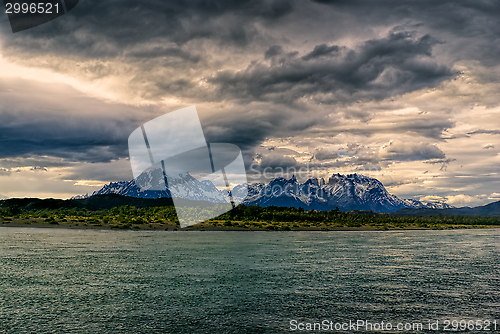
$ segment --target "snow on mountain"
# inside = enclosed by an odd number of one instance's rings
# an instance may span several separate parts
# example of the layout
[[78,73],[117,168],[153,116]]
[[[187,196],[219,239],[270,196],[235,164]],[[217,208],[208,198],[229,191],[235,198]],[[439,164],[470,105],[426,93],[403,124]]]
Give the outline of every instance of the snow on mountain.
[[216,187],[211,181],[207,180],[200,181],[188,174],[183,174],[174,179],[169,178],[169,189],[174,193],[176,197],[193,200],[206,201],[216,203],[227,203],[224,196],[223,192],[216,188]]
[[455,208],[455,207],[443,202],[436,201],[432,202],[426,202],[426,203],[411,199],[404,199],[402,200],[406,202],[406,207],[410,208],[414,208],[439,209],[450,209]]
[[[86,195],[74,197],[73,199],[82,199],[91,197],[96,195],[115,194],[132,197],[151,199],[164,198],[172,198],[170,190],[165,185],[165,180],[161,169],[155,169],[143,173],[136,179],[129,181],[113,182],[104,186],[99,190],[94,192],[90,195]],[[223,193],[214,186],[214,184],[206,180],[200,181],[188,174],[175,178],[169,188],[180,198],[194,200],[207,201],[217,203],[227,203],[223,197]]]
[[[301,184],[294,176],[289,179],[278,177],[267,184],[261,183],[249,184],[247,197],[243,198],[246,193],[245,189],[247,185],[239,185],[233,188],[231,195],[234,199],[247,205],[301,207],[305,209],[328,210],[338,208],[343,211],[352,210],[370,210],[380,212],[393,212],[403,208],[424,208],[441,209],[452,208],[452,206],[441,202],[425,203],[410,199],[401,199],[387,191],[380,181],[366,176],[356,174],[346,175],[334,174],[328,180],[312,178]],[[171,193],[165,186],[162,175],[149,172],[141,175],[137,180],[110,183],[92,194],[78,197],[83,198],[104,194],[117,194],[134,197],[145,198],[171,198]],[[182,182],[173,182],[170,186],[175,187],[175,194],[181,194],[182,198],[222,203],[224,199],[225,190],[219,190],[209,181],[200,181],[189,175],[185,175]]]
[[352,210],[370,210],[380,212],[393,212],[403,208],[449,208],[450,206],[444,203],[432,203],[428,204],[415,200],[401,199],[387,191],[380,181],[366,176],[355,174],[347,175],[333,174],[326,183],[323,179],[312,178],[303,183],[298,182],[296,178],[286,179],[281,177],[273,180],[267,185],[261,183],[249,185],[249,191],[244,203],[248,205],[274,206],[286,206],[301,207],[305,209],[330,210],[336,207],[343,211]]

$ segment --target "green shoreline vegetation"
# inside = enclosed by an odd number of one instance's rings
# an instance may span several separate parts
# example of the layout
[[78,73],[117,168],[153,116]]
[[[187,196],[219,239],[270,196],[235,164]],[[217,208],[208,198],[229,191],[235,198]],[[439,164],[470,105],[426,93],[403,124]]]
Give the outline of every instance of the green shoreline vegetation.
[[409,216],[359,211],[341,212],[337,209],[328,211],[305,210],[301,208],[247,206],[241,205],[218,217],[200,224],[181,229],[173,206],[162,206],[139,208],[128,205],[101,210],[91,210],[83,208],[32,209],[24,207],[12,206],[0,209],[0,226],[51,227],[87,229],[175,230],[254,230],[277,231],[310,230],[322,231],[337,230],[392,230],[415,229],[456,229],[479,228],[493,228],[500,227],[500,217],[468,216],[464,215],[456,216],[438,214],[433,216],[421,216],[415,215]]

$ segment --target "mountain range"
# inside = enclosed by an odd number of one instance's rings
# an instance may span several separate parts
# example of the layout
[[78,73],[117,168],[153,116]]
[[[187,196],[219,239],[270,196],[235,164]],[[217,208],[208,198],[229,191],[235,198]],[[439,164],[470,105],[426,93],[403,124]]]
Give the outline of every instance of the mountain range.
[[[410,199],[402,199],[389,193],[379,180],[367,176],[355,174],[346,175],[334,174],[327,180],[320,178],[311,178],[301,184],[294,175],[289,179],[281,177],[276,178],[267,183],[256,183],[235,186],[230,193],[232,197],[248,205],[273,206],[281,206],[320,210],[330,210],[338,207],[341,211],[358,210],[365,210],[381,212],[393,212],[403,209],[450,209],[454,207],[442,202],[426,203]],[[162,179],[144,172],[137,180],[125,181],[111,183],[104,186],[90,195],[77,196],[72,199],[84,199],[99,195],[113,194],[146,199],[171,198],[170,192]],[[183,198],[190,200],[200,200],[212,202],[219,202],[223,201],[225,190],[219,190],[208,181],[199,182],[196,178],[187,175],[188,181],[183,183]],[[138,186],[140,184],[147,186]]]
[[484,216],[500,216],[500,200],[483,206],[472,207],[448,208],[443,209],[439,210],[435,210],[427,208],[416,209],[412,208],[404,208],[394,213],[400,215],[417,216],[433,216],[438,214],[447,215],[451,215]]

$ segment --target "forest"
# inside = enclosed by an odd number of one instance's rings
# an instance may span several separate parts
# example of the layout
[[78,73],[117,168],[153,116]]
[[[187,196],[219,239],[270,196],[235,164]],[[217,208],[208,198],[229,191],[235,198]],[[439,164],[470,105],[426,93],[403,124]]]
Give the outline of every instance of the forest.
[[[341,212],[338,208],[327,211],[305,210],[301,208],[291,208],[271,206],[267,207],[239,205],[231,211],[202,223],[185,229],[246,230],[320,230],[365,229],[381,230],[396,229],[438,229],[500,227],[500,217],[437,214],[432,216],[406,215],[358,211]],[[181,230],[174,206],[169,205],[138,207],[131,205],[124,205],[108,208],[62,207],[44,207],[40,205],[30,205],[22,206],[14,204],[0,207],[0,216],[1,226],[7,226],[12,223],[31,225],[59,225],[59,227],[77,227],[121,229],[154,229]]]

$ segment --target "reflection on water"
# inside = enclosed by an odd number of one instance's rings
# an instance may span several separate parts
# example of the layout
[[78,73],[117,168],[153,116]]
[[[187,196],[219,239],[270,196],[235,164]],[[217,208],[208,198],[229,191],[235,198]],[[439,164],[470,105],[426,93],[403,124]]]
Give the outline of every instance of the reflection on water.
[[289,331],[291,318],[306,321],[371,319],[375,321],[424,321],[428,319],[500,319],[500,230],[373,232],[167,232],[0,228],[0,333],[280,333]]

